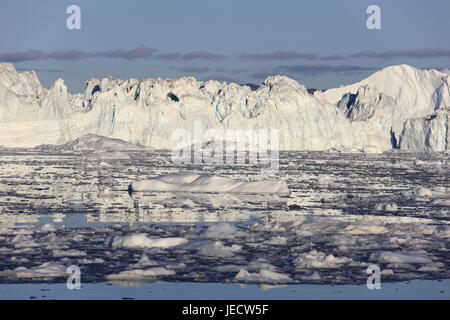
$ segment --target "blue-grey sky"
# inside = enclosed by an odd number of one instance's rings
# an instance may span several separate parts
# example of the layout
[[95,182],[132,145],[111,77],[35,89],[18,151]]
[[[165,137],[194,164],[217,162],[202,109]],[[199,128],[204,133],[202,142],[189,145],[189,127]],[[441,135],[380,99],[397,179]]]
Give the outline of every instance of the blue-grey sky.
[[[72,92],[83,91],[86,80],[94,77],[143,78],[151,77],[174,78],[182,76],[193,76],[199,80],[214,79],[244,83],[250,82],[260,84],[268,74],[285,74],[312,88],[327,88],[358,81],[381,67],[404,63],[423,68],[450,68],[450,0],[339,0],[221,0],[156,0],[152,1],[136,0],[121,1],[111,0],[1,0],[0,5],[0,61],[13,62],[18,70],[36,70],[44,86],[49,87],[59,77],[63,78]],[[67,7],[73,4],[81,7],[81,30],[70,30],[66,27]],[[368,15],[365,11],[369,5],[378,5],[381,9],[381,30],[370,30],[365,26]]]

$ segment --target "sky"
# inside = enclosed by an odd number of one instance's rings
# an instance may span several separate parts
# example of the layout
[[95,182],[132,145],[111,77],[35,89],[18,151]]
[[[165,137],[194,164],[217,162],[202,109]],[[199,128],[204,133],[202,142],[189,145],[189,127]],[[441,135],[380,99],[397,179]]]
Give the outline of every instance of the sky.
[[[450,1],[446,0],[305,0],[221,0],[131,0],[125,1],[107,0],[1,0],[0,5],[0,62],[12,62],[18,71],[35,70],[44,86],[49,88],[57,78],[63,78],[71,92],[80,92],[84,90],[86,80],[111,76],[118,78],[174,78],[192,76],[199,80],[215,79],[229,82],[261,84],[267,76],[277,74],[287,75],[310,88],[330,88],[359,81],[377,70],[390,65],[407,64],[420,68],[450,68]],[[70,15],[65,12],[70,5],[78,5],[81,11],[81,29],[68,29],[66,23]],[[378,5],[381,11],[381,29],[368,29],[366,22],[370,15],[366,12],[369,5]]]

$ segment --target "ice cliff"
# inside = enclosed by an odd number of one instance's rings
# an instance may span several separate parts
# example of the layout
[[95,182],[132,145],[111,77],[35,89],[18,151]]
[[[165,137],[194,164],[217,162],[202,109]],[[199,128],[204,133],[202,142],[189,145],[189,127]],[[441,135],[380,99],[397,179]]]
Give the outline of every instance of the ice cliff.
[[[87,81],[84,93],[72,94],[68,92],[63,80],[59,78],[49,90],[43,88],[35,72],[18,73],[12,64],[2,63],[0,69],[0,145],[11,147],[32,147],[44,144],[64,144],[90,134],[125,140],[131,143],[159,148],[172,148],[180,143],[171,136],[175,129],[185,129],[194,132],[194,121],[201,121],[202,129],[214,128],[224,133],[231,129],[279,129],[280,149],[299,150],[326,150],[337,147],[342,148],[364,150],[369,148],[381,151],[397,147],[402,149],[443,151],[448,149],[448,108],[450,104],[449,73],[435,70],[421,70],[405,65],[388,67],[355,84],[325,91],[316,91],[311,95],[305,87],[294,80],[284,76],[272,76],[267,78],[261,86],[254,90],[249,86],[211,80],[204,82],[188,77],[173,80],[167,79],[120,80],[109,77]],[[184,141],[189,145],[197,141]]]

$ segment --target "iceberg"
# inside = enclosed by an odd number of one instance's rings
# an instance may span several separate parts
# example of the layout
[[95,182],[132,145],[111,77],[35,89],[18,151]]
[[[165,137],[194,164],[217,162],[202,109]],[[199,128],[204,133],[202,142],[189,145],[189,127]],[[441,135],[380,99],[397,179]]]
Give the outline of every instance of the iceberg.
[[[87,81],[84,93],[73,94],[68,91],[63,79],[56,80],[50,89],[43,88],[35,72],[18,73],[12,64],[0,62],[0,145],[7,147],[34,147],[45,144],[77,148],[92,147],[97,148],[147,146],[157,149],[172,149],[181,144],[192,145],[203,141],[178,141],[172,138],[175,130],[182,128],[194,135],[194,122],[201,122],[203,131],[214,128],[224,137],[230,130],[275,129],[279,131],[279,150],[331,150],[335,148],[373,152],[381,152],[400,147],[406,150],[447,151],[448,147],[447,115],[445,110],[450,104],[449,73],[435,70],[422,70],[406,65],[391,66],[383,69],[357,83],[323,91],[312,91],[296,81],[283,75],[269,76],[259,88],[211,80],[198,82],[195,78],[163,79],[157,78],[120,80],[109,77]],[[126,140],[130,145],[114,140],[103,140],[107,138]],[[419,120],[428,117],[437,112],[436,117],[430,120]]]
[[129,186],[129,192],[149,192],[153,191],[166,192],[206,192],[229,193],[270,193],[284,195],[289,195],[290,191],[285,181],[280,179],[276,180],[275,179],[255,181],[250,182],[235,180],[227,177],[210,175],[203,175],[191,173],[174,173],[160,176],[147,180],[143,180],[132,182]]
[[119,139],[106,137],[94,134],[88,134],[74,140],[61,145],[49,145],[45,144],[36,147],[36,149],[43,150],[105,150],[105,151],[112,150],[142,150],[147,148],[143,146],[138,145]]

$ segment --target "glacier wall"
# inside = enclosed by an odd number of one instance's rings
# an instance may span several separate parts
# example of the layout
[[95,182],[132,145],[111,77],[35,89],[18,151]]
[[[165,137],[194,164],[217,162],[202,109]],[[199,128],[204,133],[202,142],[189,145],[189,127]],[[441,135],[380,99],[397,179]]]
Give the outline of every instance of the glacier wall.
[[[12,64],[0,64],[0,145],[11,147],[32,147],[42,144],[62,144],[87,134],[95,134],[158,148],[172,148],[181,142],[171,138],[175,129],[188,129],[194,137],[194,121],[201,121],[204,131],[213,128],[224,134],[231,129],[278,129],[280,136],[280,148],[287,150],[326,150],[332,148],[389,150],[401,140],[400,148],[422,148],[419,142],[408,142],[417,139],[426,144],[424,135],[415,136],[418,130],[404,129],[404,125],[420,126],[420,122],[409,120],[430,115],[450,105],[449,74],[432,70],[419,70],[406,65],[388,67],[353,85],[309,94],[304,86],[286,76],[271,76],[256,90],[236,84],[211,80],[204,82],[188,77],[173,80],[167,79],[122,80],[110,78],[88,80],[84,93],[70,94],[62,79],[58,79],[50,89],[43,88],[34,72],[18,73]],[[443,133],[433,126],[429,128],[440,140]],[[426,150],[441,150],[442,146],[434,143]],[[186,144],[198,142],[185,140]]]

